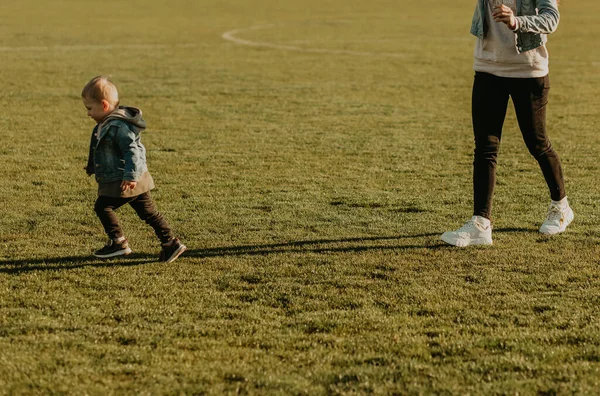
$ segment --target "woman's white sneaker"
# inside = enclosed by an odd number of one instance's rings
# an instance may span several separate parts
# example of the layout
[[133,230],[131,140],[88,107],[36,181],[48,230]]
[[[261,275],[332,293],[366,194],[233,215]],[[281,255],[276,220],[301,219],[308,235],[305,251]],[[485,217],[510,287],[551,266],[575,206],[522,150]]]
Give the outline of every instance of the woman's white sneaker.
[[574,219],[574,214],[565,197],[564,201],[558,202],[552,201],[546,218],[539,230],[541,234],[552,235],[563,232],[566,228]]
[[465,223],[462,227],[454,231],[449,231],[442,234],[441,240],[451,245],[459,247],[464,247],[472,245],[490,245],[493,243],[491,234],[492,228],[489,220],[480,216],[473,216],[470,220]]

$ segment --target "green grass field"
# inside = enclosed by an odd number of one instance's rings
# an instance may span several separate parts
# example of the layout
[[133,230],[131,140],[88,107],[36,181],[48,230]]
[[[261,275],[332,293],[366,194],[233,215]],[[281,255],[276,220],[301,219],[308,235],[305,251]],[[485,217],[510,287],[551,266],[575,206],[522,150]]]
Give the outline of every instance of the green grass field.
[[[438,235],[461,225],[471,214],[471,167],[473,144],[470,117],[473,37],[468,34],[475,1],[447,2],[432,1],[201,0],[141,1],[22,0],[0,2],[0,164],[0,394],[498,394],[594,394],[600,389],[600,218],[598,109],[600,105],[600,4],[595,0],[563,1],[561,27],[549,40],[552,85],[548,118],[549,134],[562,159],[570,201],[577,217],[566,233],[548,239],[537,232],[550,201],[541,172],[522,141],[511,109],[505,125],[494,206],[494,246],[459,250],[443,245]],[[92,125],[79,98],[82,86],[96,74],[109,74],[120,89],[122,104],[141,107],[150,128],[143,135],[149,166],[157,184],[154,200],[190,249],[180,260],[168,265],[157,262],[159,247],[153,233],[127,206],[119,214],[135,254],[122,260],[99,261],[90,255],[105,242],[101,227],[93,211],[97,184],[83,172]]]

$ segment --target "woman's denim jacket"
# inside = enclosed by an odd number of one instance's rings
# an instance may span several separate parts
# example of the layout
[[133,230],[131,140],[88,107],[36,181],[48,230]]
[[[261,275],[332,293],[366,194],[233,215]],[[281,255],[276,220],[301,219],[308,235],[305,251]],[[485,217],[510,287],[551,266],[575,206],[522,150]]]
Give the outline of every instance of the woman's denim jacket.
[[[125,180],[138,181],[147,169],[145,148],[141,142],[140,133],[145,127],[145,123],[141,118],[141,111],[139,121],[130,122],[131,120],[120,118],[110,118],[94,128],[90,144],[90,153],[86,170],[87,174],[95,174],[95,178],[98,183],[105,183]],[[125,108],[129,110],[140,110],[133,108]]]
[[[539,47],[547,41],[546,35],[552,33],[556,30],[559,23],[560,15],[558,9],[556,0],[517,0],[517,12],[516,17],[518,24],[518,28],[516,32],[516,48],[519,53],[525,52]],[[470,32],[482,40],[487,30],[486,21],[486,7],[489,6],[489,0],[477,0],[477,4],[473,18]]]

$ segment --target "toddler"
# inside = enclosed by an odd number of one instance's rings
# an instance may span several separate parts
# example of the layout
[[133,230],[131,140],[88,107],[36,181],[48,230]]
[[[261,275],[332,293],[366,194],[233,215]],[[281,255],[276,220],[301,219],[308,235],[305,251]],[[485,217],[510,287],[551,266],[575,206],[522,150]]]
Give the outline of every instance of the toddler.
[[115,210],[128,203],[136,212],[138,216],[153,228],[163,247],[158,260],[169,263],[177,259],[187,248],[175,237],[168,223],[158,211],[150,194],[150,190],[154,189],[154,182],[147,168],[145,148],[141,142],[140,134],[147,127],[139,108],[119,106],[118,90],[106,76],[97,76],[88,82],[82,91],[81,95],[88,114],[97,124],[92,133],[88,160],[86,171],[88,175],[94,174],[98,185],[98,196],[94,208],[109,238],[107,245],[93,253],[98,258],[108,258],[130,254],[132,251],[115,214]]

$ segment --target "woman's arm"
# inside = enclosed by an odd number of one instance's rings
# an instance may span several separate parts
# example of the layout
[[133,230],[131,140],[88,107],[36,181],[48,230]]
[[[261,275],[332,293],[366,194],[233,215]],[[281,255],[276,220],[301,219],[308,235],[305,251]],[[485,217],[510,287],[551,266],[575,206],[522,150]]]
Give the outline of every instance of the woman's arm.
[[515,16],[518,25],[516,31],[526,33],[551,34],[557,29],[559,23],[560,17],[556,0],[537,0],[537,15],[531,15]]

